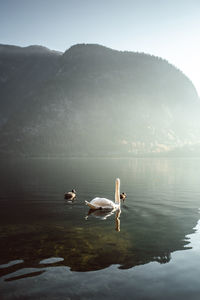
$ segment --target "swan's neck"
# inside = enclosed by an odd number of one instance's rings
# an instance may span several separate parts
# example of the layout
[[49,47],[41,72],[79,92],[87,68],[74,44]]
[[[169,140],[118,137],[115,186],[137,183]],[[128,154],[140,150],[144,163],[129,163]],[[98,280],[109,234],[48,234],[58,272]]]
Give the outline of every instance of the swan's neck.
[[115,203],[120,205],[120,179],[118,178],[116,179],[115,188]]

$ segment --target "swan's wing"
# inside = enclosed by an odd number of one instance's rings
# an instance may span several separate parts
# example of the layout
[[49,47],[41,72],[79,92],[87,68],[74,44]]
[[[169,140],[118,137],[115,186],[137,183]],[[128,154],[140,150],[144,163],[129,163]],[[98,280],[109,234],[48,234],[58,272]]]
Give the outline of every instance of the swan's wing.
[[97,198],[95,198],[89,202],[85,201],[87,202],[85,203],[93,209],[103,208],[104,209],[111,209],[115,208],[115,203],[113,201],[109,200],[110,199],[95,197]]

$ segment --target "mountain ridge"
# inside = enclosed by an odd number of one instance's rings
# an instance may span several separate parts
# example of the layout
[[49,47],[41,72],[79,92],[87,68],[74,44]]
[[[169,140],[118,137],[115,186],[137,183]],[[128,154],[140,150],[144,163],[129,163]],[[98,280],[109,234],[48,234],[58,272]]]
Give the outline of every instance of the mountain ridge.
[[19,46],[12,45],[6,44],[0,44],[0,54],[24,54],[28,53],[37,54],[44,54],[51,53],[59,55],[60,55],[64,54],[60,51],[52,50],[48,48],[41,45],[31,45],[23,47]]
[[[179,70],[165,60],[151,55],[135,52],[113,50],[107,47],[96,44],[78,44],[72,46],[63,53],[55,53],[46,48],[33,46],[23,48],[29,55],[21,55],[20,59],[14,55],[14,50],[6,57],[2,56],[0,44],[0,92],[2,96],[0,103],[0,155],[14,155],[37,156],[52,155],[56,156],[119,155],[163,155],[171,153],[177,149],[187,148],[190,154],[194,145],[200,143],[200,126],[198,118],[200,110],[200,102],[195,88],[191,81]],[[38,51],[42,49],[42,55],[35,55]]]

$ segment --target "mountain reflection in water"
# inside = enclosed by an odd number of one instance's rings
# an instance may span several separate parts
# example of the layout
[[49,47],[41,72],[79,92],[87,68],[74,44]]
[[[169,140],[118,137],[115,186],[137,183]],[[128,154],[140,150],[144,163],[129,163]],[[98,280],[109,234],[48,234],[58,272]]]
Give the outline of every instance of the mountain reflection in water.
[[[200,190],[198,179],[200,174],[200,160],[144,160],[93,160],[93,164],[88,164],[88,160],[28,160],[22,163],[14,162],[3,165],[4,175],[0,178],[2,185],[0,207],[0,241],[3,246],[0,250],[0,275],[5,284],[33,277],[43,278],[50,267],[69,267],[71,271],[85,272],[103,270],[115,264],[119,271],[154,262],[165,264],[169,262],[174,251],[192,249],[191,237],[197,229],[193,229],[198,220],[198,210]],[[107,213],[100,211],[89,211],[83,202],[96,196],[107,195],[111,200],[113,193],[113,181],[115,177],[120,177],[122,186],[129,196],[121,208],[121,212]],[[63,191],[74,186],[78,189],[77,199],[72,203],[66,203],[63,199]],[[16,192],[14,199],[12,190]],[[103,172],[106,167],[107,173]],[[84,216],[88,216],[87,221]]]

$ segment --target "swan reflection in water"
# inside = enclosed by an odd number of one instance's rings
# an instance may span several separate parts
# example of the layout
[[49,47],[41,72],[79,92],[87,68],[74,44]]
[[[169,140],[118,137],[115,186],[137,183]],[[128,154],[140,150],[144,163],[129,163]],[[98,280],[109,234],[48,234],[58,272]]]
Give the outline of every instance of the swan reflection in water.
[[114,210],[114,209],[110,211],[106,210],[96,210],[90,209],[88,212],[87,216],[84,218],[87,220],[89,216],[89,215],[93,215],[93,216],[102,220],[106,220],[109,217],[115,213],[115,230],[119,232],[120,230],[120,221],[121,209],[119,208],[118,210]]

